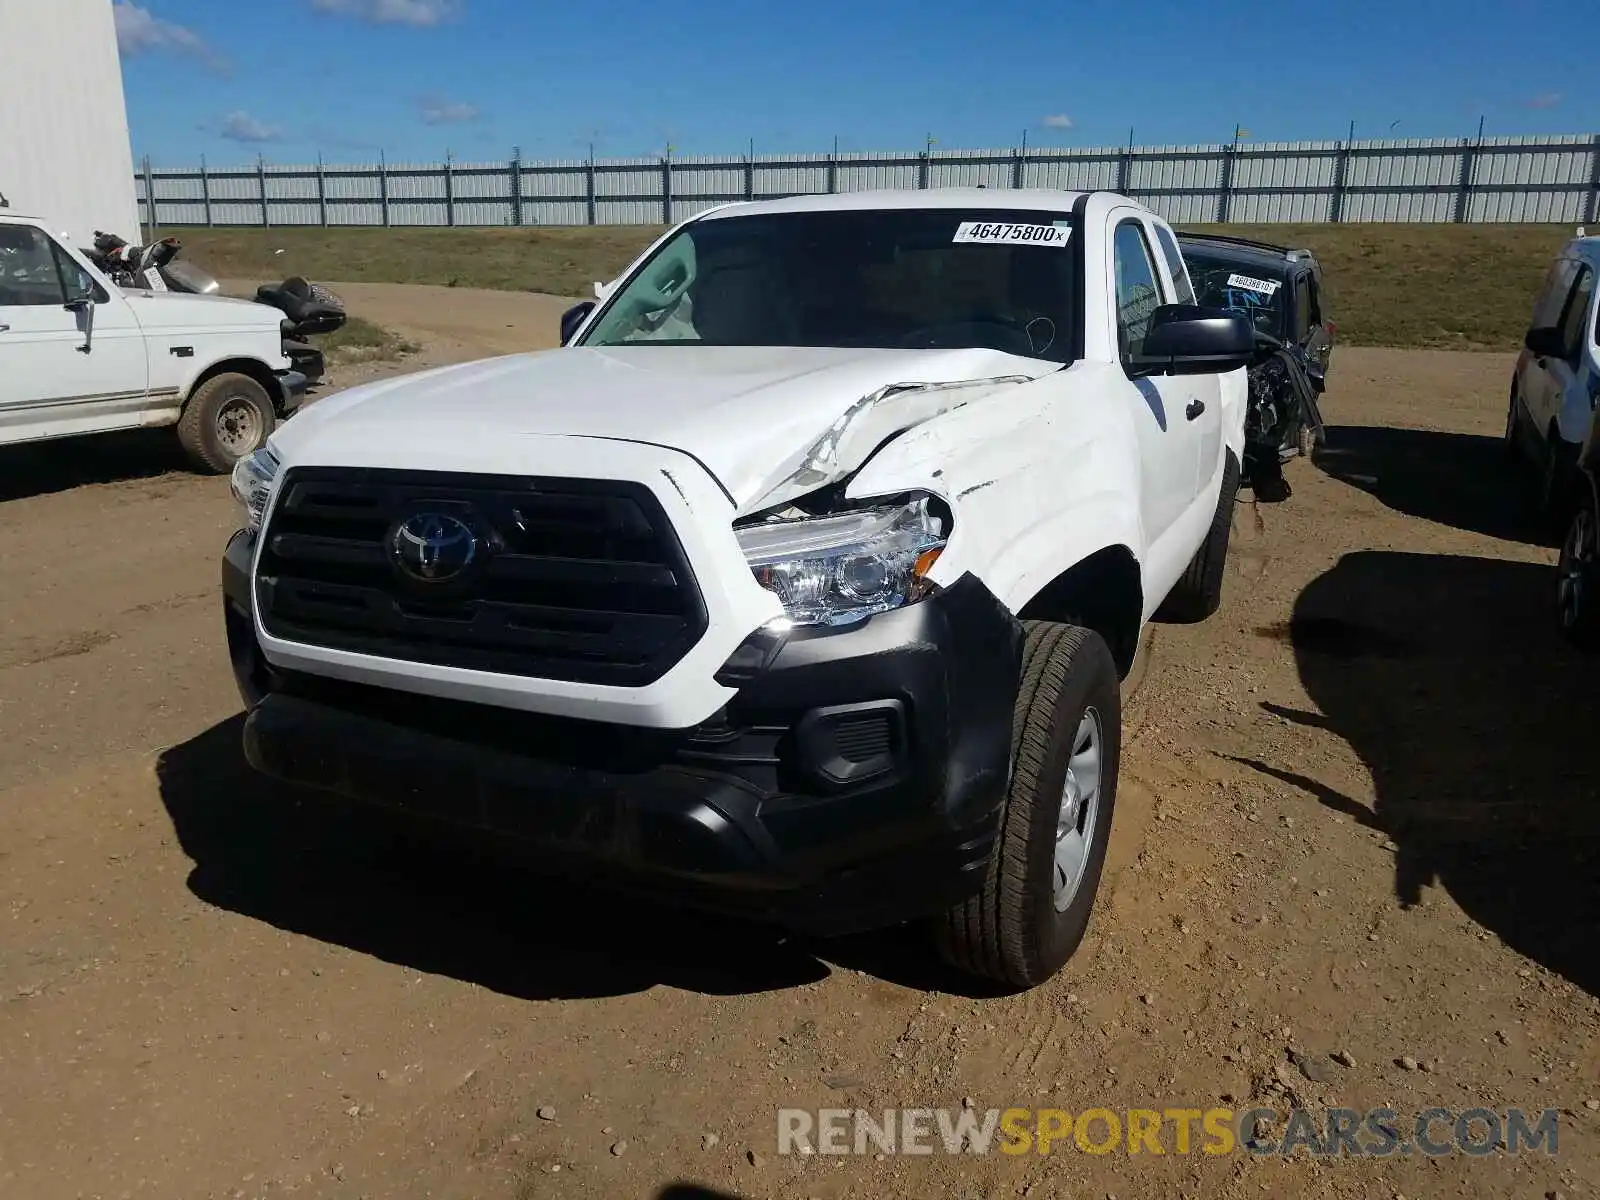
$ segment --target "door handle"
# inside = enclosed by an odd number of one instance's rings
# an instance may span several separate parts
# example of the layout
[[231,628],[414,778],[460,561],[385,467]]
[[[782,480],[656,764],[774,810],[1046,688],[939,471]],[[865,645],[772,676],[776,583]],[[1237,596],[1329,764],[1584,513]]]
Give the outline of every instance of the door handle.
[[10,324],[0,323],[0,333],[7,332],[11,329]]
[[1200,399],[1196,398],[1191,400],[1185,410],[1185,415],[1187,419],[1191,421],[1195,420],[1205,412],[1205,404]]

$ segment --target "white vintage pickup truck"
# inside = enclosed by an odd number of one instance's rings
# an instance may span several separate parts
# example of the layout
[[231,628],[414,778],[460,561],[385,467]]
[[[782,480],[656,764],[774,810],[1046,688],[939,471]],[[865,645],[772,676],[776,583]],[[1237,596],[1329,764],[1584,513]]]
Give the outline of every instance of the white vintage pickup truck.
[[0,210],[0,445],[144,426],[173,426],[191,462],[200,470],[222,472],[265,443],[277,420],[293,411],[306,389],[305,377],[292,369],[282,347],[282,313],[266,305],[225,298],[117,288],[65,239],[56,236],[44,221]]
[[224,553],[224,613],[234,671],[248,708],[244,752],[259,770],[520,841],[550,866],[681,901],[825,934],[931,918],[949,959],[966,969],[1020,988],[1049,978],[1082,940],[1100,877],[1115,804],[1120,738],[1119,684],[1154,613],[1199,620],[1218,606],[1241,453],[1252,330],[1243,317],[1197,308],[1171,229],[1146,208],[1120,195],[974,189],[801,197],[720,207],[678,226],[563,324],[564,348],[453,367],[357,388],[308,409],[234,470],[243,523]]

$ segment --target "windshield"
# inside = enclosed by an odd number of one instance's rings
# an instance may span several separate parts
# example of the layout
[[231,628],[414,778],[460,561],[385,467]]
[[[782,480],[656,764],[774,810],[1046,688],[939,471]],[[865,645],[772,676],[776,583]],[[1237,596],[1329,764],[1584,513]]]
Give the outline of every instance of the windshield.
[[1261,271],[1198,255],[1186,249],[1185,258],[1199,305],[1236,311],[1249,318],[1257,331],[1280,339],[1283,335],[1285,300],[1282,280],[1268,277]]
[[793,213],[716,217],[689,225],[661,247],[611,302],[580,344],[593,347],[644,343],[750,346],[925,348],[979,347],[1065,363],[1076,341],[1077,302],[1073,221],[1065,214],[1002,210],[879,210]]

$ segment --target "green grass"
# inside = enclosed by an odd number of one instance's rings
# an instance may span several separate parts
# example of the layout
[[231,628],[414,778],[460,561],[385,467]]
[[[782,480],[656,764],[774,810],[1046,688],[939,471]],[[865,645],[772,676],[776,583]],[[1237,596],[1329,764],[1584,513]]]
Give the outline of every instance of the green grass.
[[[1313,249],[1322,262],[1328,298],[1326,310],[1344,344],[1510,350],[1520,344],[1535,293],[1553,255],[1572,230],[1564,225],[1236,225],[1227,231]],[[440,284],[588,296],[592,281],[610,279],[661,231],[653,227],[543,228],[513,229],[436,229],[308,228],[167,230],[186,242],[186,254],[221,278],[269,279],[295,273],[322,280]]]
[[395,361],[420,349],[417,345],[384,328],[362,318],[351,315],[340,329],[313,340],[324,350],[329,364],[344,365],[366,362]]

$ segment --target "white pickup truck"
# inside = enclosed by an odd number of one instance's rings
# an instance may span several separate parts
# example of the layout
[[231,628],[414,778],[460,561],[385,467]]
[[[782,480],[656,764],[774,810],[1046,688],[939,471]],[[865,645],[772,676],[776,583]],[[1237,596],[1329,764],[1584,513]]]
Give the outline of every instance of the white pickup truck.
[[1153,613],[1198,620],[1218,606],[1241,452],[1251,329],[1241,317],[1197,308],[1170,228],[1121,195],[973,189],[800,197],[715,208],[675,228],[563,323],[564,348],[453,367],[357,388],[306,410],[233,473],[244,522],[224,553],[225,617],[234,672],[248,707],[244,752],[261,771],[519,840],[552,866],[672,899],[824,934],[932,918],[951,961],[1019,988],[1049,978],[1082,940],[1102,869],[1117,788],[1120,684]]
[[262,446],[278,420],[299,404],[307,383],[283,352],[282,313],[263,304],[225,298],[119,288],[42,221],[0,209],[0,445],[144,426],[173,426],[190,460],[198,469],[225,473],[241,457]]

